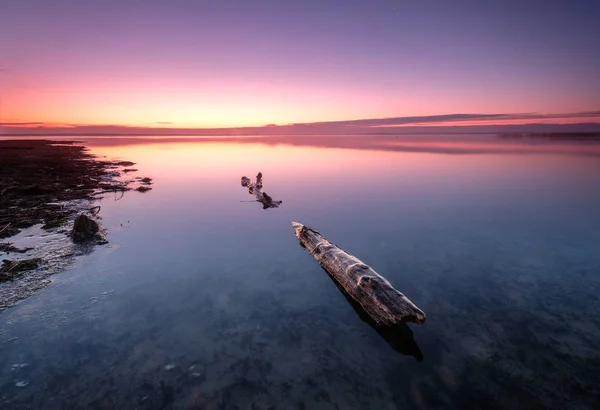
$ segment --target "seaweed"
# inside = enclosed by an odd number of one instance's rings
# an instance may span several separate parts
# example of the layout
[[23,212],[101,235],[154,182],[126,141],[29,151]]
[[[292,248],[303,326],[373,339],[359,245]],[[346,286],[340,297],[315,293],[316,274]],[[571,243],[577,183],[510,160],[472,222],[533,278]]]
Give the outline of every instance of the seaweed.
[[128,161],[102,161],[90,154],[84,146],[75,145],[75,141],[62,141],[58,144],[49,140],[0,140],[0,239],[16,235],[22,229],[41,223],[43,229],[48,230],[64,225],[75,212],[60,204],[74,200],[93,200],[97,191],[122,192],[130,190],[126,183],[116,181],[114,167],[129,166],[135,164]]
[[42,261],[42,258],[28,258],[30,259],[12,260],[4,259],[2,264],[0,267],[0,282],[11,280],[16,276],[24,272],[32,270],[37,269]]

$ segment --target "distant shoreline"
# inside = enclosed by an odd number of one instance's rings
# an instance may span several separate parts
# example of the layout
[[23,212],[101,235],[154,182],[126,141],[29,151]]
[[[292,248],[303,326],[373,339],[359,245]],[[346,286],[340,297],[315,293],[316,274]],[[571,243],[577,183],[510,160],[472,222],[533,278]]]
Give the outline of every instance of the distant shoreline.
[[559,132],[549,133],[501,133],[497,135],[499,138],[506,139],[540,139],[560,141],[600,141],[600,132]]
[[497,136],[503,138],[559,138],[567,140],[570,138],[583,139],[600,139],[600,131],[568,132],[509,132],[475,131],[405,131],[403,132],[395,131],[384,132],[328,133],[327,132],[319,133],[310,132],[302,133],[281,133],[277,134],[267,133],[243,133],[237,134],[207,133],[184,133],[186,132],[167,134],[139,133],[21,133],[0,134],[0,138],[29,137],[45,138],[60,137],[67,137],[71,138],[82,137],[154,137],[158,138],[179,137],[202,137],[225,138],[252,137],[280,137],[311,136],[315,137],[322,136],[342,137],[353,136],[369,136],[382,135],[386,136],[401,135],[484,135]]

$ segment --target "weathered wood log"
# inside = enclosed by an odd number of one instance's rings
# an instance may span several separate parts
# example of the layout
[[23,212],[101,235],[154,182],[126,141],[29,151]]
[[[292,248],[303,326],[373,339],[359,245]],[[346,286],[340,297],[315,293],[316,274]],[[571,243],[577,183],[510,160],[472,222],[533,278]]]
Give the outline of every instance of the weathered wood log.
[[296,235],[302,244],[340,287],[344,289],[351,298],[358,303],[375,323],[388,326],[403,322],[424,323],[427,315],[402,293],[395,289],[387,280],[357,258],[347,253],[329,241],[318,232],[297,222],[292,222]]

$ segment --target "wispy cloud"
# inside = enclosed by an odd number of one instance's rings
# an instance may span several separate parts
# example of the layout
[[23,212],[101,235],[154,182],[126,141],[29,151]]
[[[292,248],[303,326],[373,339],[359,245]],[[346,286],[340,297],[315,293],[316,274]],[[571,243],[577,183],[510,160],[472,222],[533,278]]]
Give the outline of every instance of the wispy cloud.
[[327,124],[331,125],[335,124],[341,126],[365,126],[376,127],[387,126],[410,125],[432,125],[450,123],[475,123],[479,121],[483,123],[497,122],[499,124],[505,121],[515,121],[519,120],[526,121],[560,119],[574,119],[593,118],[600,117],[600,112],[594,111],[582,113],[563,113],[551,114],[529,113],[495,114],[457,114],[430,116],[404,117],[378,119],[369,119],[349,121],[331,122]]
[[499,118],[509,115],[510,114],[449,114],[445,115],[423,116],[400,117],[371,119],[364,119],[322,122],[299,124],[291,124],[295,126],[310,125],[327,125],[350,126],[370,126],[393,125],[401,124],[424,123],[442,122],[464,120],[488,119]]

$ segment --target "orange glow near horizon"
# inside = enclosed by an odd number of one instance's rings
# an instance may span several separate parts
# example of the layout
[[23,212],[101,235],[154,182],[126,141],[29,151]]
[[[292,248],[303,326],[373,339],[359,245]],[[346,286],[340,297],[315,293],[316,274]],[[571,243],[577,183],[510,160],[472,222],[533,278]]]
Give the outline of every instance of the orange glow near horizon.
[[[183,121],[187,112],[174,107],[173,112],[180,116],[174,121],[163,121],[145,122],[141,121],[117,122],[95,122],[93,117],[79,117],[80,121],[65,122],[48,121],[45,119],[51,119],[56,112],[50,110],[36,114],[32,112],[36,120],[20,117],[0,118],[0,123],[4,123],[6,127],[16,126],[20,128],[72,128],[78,126],[108,126],[150,128],[195,129],[227,128],[262,127],[272,124],[283,126],[295,123],[303,123],[299,121],[273,121],[273,117],[268,117],[269,113],[263,113],[259,111],[245,111],[235,120],[229,120],[218,111],[210,112],[212,116],[211,122],[203,122]],[[364,125],[375,130],[379,128],[400,128],[417,127],[421,128],[446,127],[492,126],[538,124],[565,124],[600,123],[600,116],[594,115],[587,116],[565,117],[550,115],[544,118],[510,119],[490,119],[455,121],[425,122],[418,122],[403,124],[375,125]],[[315,122],[332,123],[339,121],[348,121],[344,119],[337,119],[317,118]],[[124,113],[120,120],[132,119]],[[261,122],[258,118],[265,118]]]
[[520,13],[493,13],[480,15],[470,6],[464,9],[466,22],[442,9],[401,12],[378,2],[352,2],[353,7],[341,7],[335,2],[316,2],[299,13],[300,1],[238,1],[239,7],[228,1],[190,1],[175,8],[170,2],[145,2],[135,7],[121,1],[53,2],[46,0],[4,1],[0,18],[0,123],[28,123],[181,128],[231,128],[376,119],[476,113],[582,113],[600,109],[600,87],[597,74],[600,65],[594,33],[596,21],[571,25],[567,37],[548,24],[559,15],[522,24],[511,20]]
[[[270,124],[285,125],[293,123],[331,122],[373,118],[392,118],[400,116],[416,116],[439,115],[472,111],[469,105],[457,97],[442,99],[433,95],[421,94],[416,90],[400,97],[389,91],[361,89],[347,89],[339,84],[309,83],[289,84],[285,82],[265,83],[221,80],[210,82],[185,82],[157,77],[141,78],[126,76],[117,79],[68,77],[50,76],[0,82],[3,94],[0,98],[0,122],[11,123],[35,122],[51,126],[60,124],[179,128],[227,128],[264,126]],[[456,121],[445,123],[411,123],[397,126],[495,125],[524,123],[528,120],[499,120]],[[473,100],[468,102],[489,113],[501,111],[502,106],[488,101]],[[532,120],[547,123],[572,123],[579,120],[572,118]],[[513,111],[523,111],[524,107],[515,106]]]
[[[410,95],[400,101],[387,93],[366,92],[360,95],[354,90],[316,85],[289,87],[279,84],[263,86],[259,84],[237,82],[206,84],[173,84],[150,79],[146,85],[141,81],[135,82],[122,81],[110,82],[98,80],[92,84],[75,80],[70,82],[57,78],[55,83],[48,85],[49,78],[36,88],[18,83],[10,85],[0,97],[0,122],[11,123],[21,127],[67,127],[73,125],[106,125],[157,128],[217,128],[260,127],[270,124],[285,125],[293,123],[331,122],[373,118],[392,118],[400,116],[442,115],[454,112],[469,112],[466,104],[456,105],[453,100],[447,102],[454,110],[443,109],[444,105],[434,99],[429,104],[414,106]],[[500,125],[535,123],[556,124],[571,124],[579,122],[600,122],[600,116],[568,117],[557,113],[555,117],[524,119],[491,119],[387,125],[385,127]],[[17,123],[36,123],[30,125]],[[491,105],[488,111],[493,113]]]
[[149,79],[147,83],[140,81],[120,81],[108,84],[104,81],[88,83],[67,82],[57,79],[56,84],[48,85],[51,79],[43,79],[43,86],[33,87],[15,85],[7,87],[1,101],[0,122],[15,123],[34,122],[48,124],[105,125],[157,127],[206,128],[262,126],[269,124],[285,125],[290,123],[334,121],[341,119],[383,114],[387,116],[394,116],[410,107],[391,103],[386,95],[363,94],[359,100],[349,91],[336,87],[323,88],[318,85],[305,85],[292,88],[286,85],[260,84],[236,82],[184,84]]

